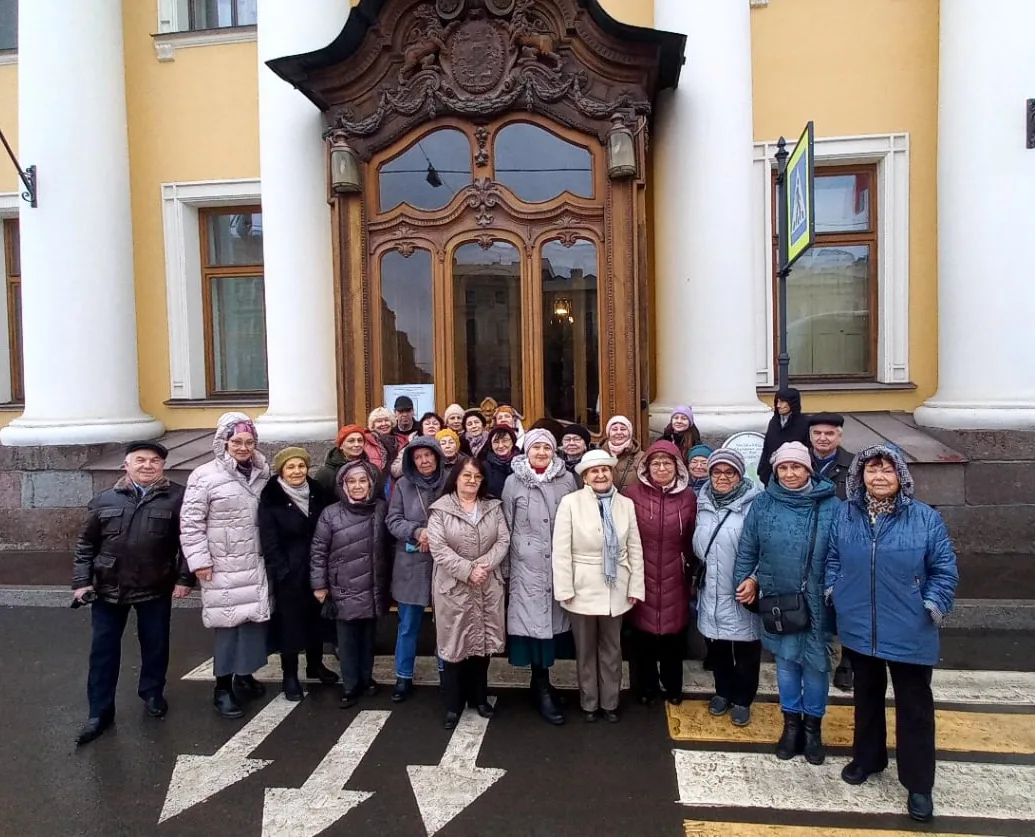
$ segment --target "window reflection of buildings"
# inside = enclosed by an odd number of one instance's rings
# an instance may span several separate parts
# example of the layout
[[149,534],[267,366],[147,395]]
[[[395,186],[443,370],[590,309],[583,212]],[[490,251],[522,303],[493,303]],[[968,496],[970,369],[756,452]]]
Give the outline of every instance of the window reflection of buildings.
[[430,384],[434,382],[433,375],[421,367],[417,360],[415,347],[408,333],[398,328],[396,313],[382,297],[381,302],[382,343],[382,379],[385,384]]

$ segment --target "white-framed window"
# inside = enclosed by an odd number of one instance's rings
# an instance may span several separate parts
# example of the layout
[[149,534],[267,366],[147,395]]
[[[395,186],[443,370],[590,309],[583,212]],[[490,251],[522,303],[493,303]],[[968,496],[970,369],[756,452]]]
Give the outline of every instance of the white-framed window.
[[[258,331],[264,344],[264,314],[255,307],[261,306],[261,254],[261,221],[259,179],[162,183],[162,195],[170,356],[171,401],[199,400],[227,394],[265,396],[257,370],[248,366],[248,358],[257,354]],[[202,252],[203,245],[216,256],[209,258]],[[264,378],[265,348],[263,344],[261,363]],[[236,346],[238,337],[245,342]]]
[[17,231],[19,209],[22,202],[18,193],[0,193],[0,269],[4,278],[4,286],[0,295],[0,404],[7,404],[21,400],[23,393],[15,391],[20,389],[21,369],[21,323],[20,312],[12,308],[11,302],[20,303],[20,257]]
[[[827,223],[817,226],[817,247],[791,273],[788,308],[792,375],[795,379],[795,349],[798,353],[798,381],[833,386],[846,382],[909,385],[909,135],[904,133],[815,139],[817,175],[817,208],[829,203]],[[775,323],[774,176],[776,141],[754,143],[753,213],[756,220],[755,279],[761,286],[752,316],[755,333],[765,337],[756,343],[756,385],[763,387],[775,384],[776,332]]]
[[256,41],[257,0],[158,0],[158,33],[153,36],[158,61],[174,61],[176,49],[209,45]]

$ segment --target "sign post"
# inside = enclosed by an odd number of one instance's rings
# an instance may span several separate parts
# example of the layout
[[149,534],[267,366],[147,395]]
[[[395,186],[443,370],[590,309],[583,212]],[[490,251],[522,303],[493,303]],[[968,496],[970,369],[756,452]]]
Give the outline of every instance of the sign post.
[[784,389],[788,387],[789,369],[787,311],[787,281],[793,265],[812,245],[815,239],[814,160],[814,124],[809,120],[792,153],[786,151],[786,139],[780,137],[775,157],[777,164],[778,282],[778,325],[779,335],[778,380],[779,388]]

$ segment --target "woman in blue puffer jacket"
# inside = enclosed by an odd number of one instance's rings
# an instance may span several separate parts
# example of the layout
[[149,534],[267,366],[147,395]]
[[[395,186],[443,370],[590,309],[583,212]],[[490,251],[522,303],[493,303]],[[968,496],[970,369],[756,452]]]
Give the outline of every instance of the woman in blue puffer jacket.
[[827,649],[833,635],[833,614],[823,600],[825,561],[831,525],[839,504],[832,481],[814,477],[809,450],[799,442],[787,442],[774,453],[770,462],[775,477],[753,502],[740,539],[734,574],[737,600],[746,606],[763,597],[804,595],[808,622],[801,632],[791,633],[766,629],[766,613],[762,612],[762,645],[775,656],[780,701],[785,724],[776,748],[776,756],[784,761],[802,753],[810,764],[819,765],[826,759],[822,737],[822,719],[825,714],[829,687],[830,657]]
[[952,606],[958,579],[956,558],[945,524],[937,511],[913,498],[913,481],[900,451],[886,446],[874,446],[861,451],[853,461],[848,474],[848,499],[839,510],[832,529],[827,559],[826,594],[833,601],[840,638],[855,672],[854,696],[855,720],[852,761],[841,772],[848,784],[861,784],[887,766],[885,701],[889,668],[895,696],[898,777],[909,793],[907,807],[911,818],[925,823],[933,817],[932,791],[935,771],[935,717],[931,686],[932,668],[939,660],[939,625]]

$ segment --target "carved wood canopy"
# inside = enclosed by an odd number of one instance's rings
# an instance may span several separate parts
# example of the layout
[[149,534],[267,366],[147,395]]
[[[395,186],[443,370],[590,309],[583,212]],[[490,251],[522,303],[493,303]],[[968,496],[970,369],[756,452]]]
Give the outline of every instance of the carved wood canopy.
[[314,52],[271,60],[267,66],[313,101],[325,113],[326,135],[348,143],[364,161],[425,121],[448,115],[485,120],[515,109],[544,114],[571,128],[605,139],[617,115],[630,125],[649,117],[656,91],[676,85],[683,60],[685,36],[618,23],[603,10],[598,0],[363,0],[352,9],[343,30],[330,45]]

